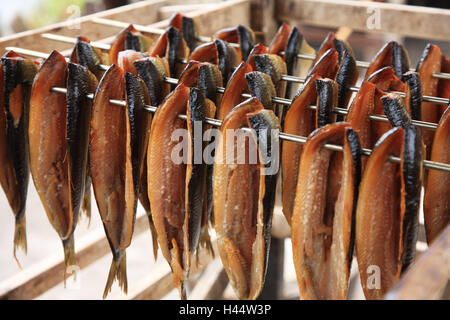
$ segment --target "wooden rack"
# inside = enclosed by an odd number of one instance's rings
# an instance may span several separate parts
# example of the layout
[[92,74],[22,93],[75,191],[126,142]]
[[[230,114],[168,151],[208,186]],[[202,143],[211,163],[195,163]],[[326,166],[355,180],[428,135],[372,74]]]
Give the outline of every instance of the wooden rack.
[[[75,37],[81,34],[96,42],[108,44],[119,31],[118,26],[97,23],[100,18],[135,24],[157,29],[165,28],[168,24],[168,18],[176,11],[198,20],[202,35],[209,36],[221,29],[239,24],[246,25],[258,31],[259,40],[267,43],[273,36],[280,22],[300,23],[311,26],[333,28],[345,26],[357,31],[380,33],[393,33],[400,36],[409,36],[432,40],[450,40],[450,10],[371,2],[319,0],[234,0],[227,1],[175,0],[149,0],[83,17],[75,21],[68,21],[2,38],[0,38],[0,49],[2,53],[9,47],[18,47],[47,53],[54,49],[66,54],[70,53],[73,44],[42,37],[45,32],[60,36]],[[408,272],[404,274],[397,285],[385,298],[392,299],[449,298],[448,285],[450,277],[450,225],[432,245],[422,253]],[[0,299],[34,299],[61,282],[64,271],[64,261],[57,258],[43,261],[0,283]],[[196,299],[221,299],[228,281],[218,258],[214,259],[201,251],[198,266],[192,270],[193,288],[189,298]],[[158,266],[151,274],[129,290],[126,299],[161,299],[174,288],[169,267]],[[83,239],[77,240],[77,261],[80,268],[85,268],[110,252],[103,230],[97,230]],[[280,220],[275,219],[274,244],[271,255],[279,255],[273,261],[282,261],[283,239],[287,234],[283,228],[276,227]],[[379,28],[369,30],[367,26],[368,8],[378,10],[382,20]],[[148,230],[147,217],[141,213],[136,220],[135,235]],[[350,287],[360,279],[355,269],[351,277]],[[273,274],[280,273],[281,265],[273,263]],[[276,287],[266,283],[272,290]],[[418,239],[424,241],[423,235]]]

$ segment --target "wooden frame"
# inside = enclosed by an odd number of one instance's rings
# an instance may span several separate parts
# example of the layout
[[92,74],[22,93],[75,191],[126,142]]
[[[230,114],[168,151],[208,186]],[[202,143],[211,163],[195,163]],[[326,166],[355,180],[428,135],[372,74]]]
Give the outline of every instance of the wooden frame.
[[[225,1],[185,0],[149,0],[83,17],[76,21],[63,22],[38,29],[0,38],[0,48],[2,52],[10,45],[38,51],[49,52],[54,49],[68,53],[72,45],[43,38],[39,35],[46,32],[73,37],[81,34],[92,40],[108,43],[117,32],[117,27],[101,25],[91,22],[95,18],[105,18],[159,28],[166,28],[169,17],[175,12],[180,12],[196,19],[201,27],[202,35],[210,35],[220,29],[241,23],[261,32],[268,40],[272,37],[280,21],[294,21],[313,26],[328,27],[336,27],[345,26],[359,31],[380,32],[389,32],[404,36],[450,41],[450,28],[441,26],[450,26],[450,10],[437,9],[381,3],[370,3],[350,1],[314,0],[238,0]],[[450,248],[450,227],[447,227],[439,239],[420,258],[387,298],[440,298],[450,276],[449,260]],[[50,259],[23,271],[18,275],[0,283],[0,299],[33,299],[62,281],[63,261],[58,259]],[[192,275],[204,272],[192,291],[193,297],[197,299],[209,299],[220,298],[228,282],[219,260],[200,252],[203,263],[193,270]],[[174,288],[169,267],[165,265],[158,265],[155,270],[136,287],[130,288],[128,296],[116,297],[120,299],[160,299]],[[80,267],[84,268],[109,252],[107,241],[102,230],[97,230],[88,237],[79,241],[77,248],[77,260]],[[369,31],[367,27],[368,8],[374,8],[379,11],[382,21],[380,28]],[[135,230],[137,234],[148,229],[147,217],[142,215],[137,218]],[[414,286],[422,275],[429,278],[428,286],[422,291]],[[69,27],[79,23],[79,30]],[[212,261],[205,270],[206,263]],[[448,292],[443,295],[448,298]]]

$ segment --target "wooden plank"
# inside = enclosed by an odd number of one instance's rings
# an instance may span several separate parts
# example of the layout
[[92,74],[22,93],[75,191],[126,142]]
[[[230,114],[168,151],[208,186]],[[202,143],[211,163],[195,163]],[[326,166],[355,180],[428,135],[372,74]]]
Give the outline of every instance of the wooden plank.
[[[65,270],[63,258],[59,255],[46,259],[24,270],[18,274],[0,283],[0,300],[11,299],[32,299],[38,296],[62,282]],[[78,239],[75,243],[77,267],[81,269],[86,267],[110,252],[110,248],[104,232],[103,228],[99,228],[78,241]],[[137,217],[134,232],[134,237],[149,229],[148,222],[148,218],[146,214],[142,214]]]
[[437,239],[432,244],[428,250],[422,254],[402,277],[395,287],[386,295],[385,299],[393,300],[440,299],[450,279],[450,225],[448,225]]
[[[375,2],[371,3],[345,0],[341,1],[327,0],[283,0],[277,2],[277,16],[279,20],[286,21],[294,21],[316,26],[334,28],[345,26],[358,31],[381,33],[392,33],[403,36],[408,36],[418,38],[450,41],[450,10],[417,6],[394,4]],[[374,23],[378,17],[380,24]]]
[[93,18],[109,18],[137,24],[150,24],[159,20],[158,9],[167,3],[165,0],[147,0],[113,9],[100,12],[95,14],[84,16],[76,20],[65,21],[47,26],[42,28],[31,30],[0,38],[0,51],[2,55],[5,47],[10,46],[21,47],[38,51],[49,52],[54,49],[60,51],[70,48],[71,45],[64,43],[60,43],[41,38],[39,34],[47,32],[74,37],[82,35],[92,40],[105,38],[113,35],[117,33],[117,28],[95,24],[90,21]]
[[251,0],[251,18],[250,22],[251,24],[251,28],[256,31],[261,31],[262,33],[256,35],[258,42],[269,44],[269,43],[275,34],[277,30],[279,22],[276,18],[275,9],[276,0]]
[[160,8],[158,12],[159,20],[169,19],[172,15],[176,13],[180,13],[184,15],[189,12],[201,10],[208,10],[218,5],[214,3],[199,3],[201,4],[195,3],[197,4],[184,4],[178,5],[164,6]]

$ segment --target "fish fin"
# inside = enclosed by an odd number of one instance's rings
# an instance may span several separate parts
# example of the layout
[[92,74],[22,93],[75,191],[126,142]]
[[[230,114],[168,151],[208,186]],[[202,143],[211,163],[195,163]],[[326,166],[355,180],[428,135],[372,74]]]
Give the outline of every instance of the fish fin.
[[159,249],[157,238],[157,234],[155,226],[151,217],[151,213],[148,213],[149,220],[149,224],[152,238],[153,252],[155,262],[157,261],[158,251],[158,247]]
[[106,299],[107,295],[111,292],[111,288],[114,281],[116,279],[118,280],[120,288],[122,289],[125,294],[127,294],[128,288],[127,280],[126,265],[126,251],[119,251],[118,253],[114,254],[109,273],[103,296],[103,299]]
[[22,249],[26,255],[27,253],[27,248],[26,227],[26,219],[24,214],[20,217],[16,216],[15,227],[14,240],[14,244],[13,255],[16,262],[20,270],[21,269],[22,271],[22,267],[16,255],[17,249]]
[[82,202],[82,210],[85,214],[85,215],[88,220],[88,227],[90,226],[91,220],[91,196],[90,187],[89,190],[84,195]]
[[64,287],[66,286],[67,274],[67,270],[69,270],[69,267],[76,265],[75,258],[74,236],[73,232],[67,239],[62,241],[64,250],[64,261],[65,265],[64,276]]
[[200,261],[199,253],[201,251],[198,249],[203,248],[205,248],[209,255],[214,259],[215,257],[215,253],[212,244],[209,232],[208,231],[207,227],[206,227],[202,229],[200,236],[199,243],[198,247],[196,251],[196,263],[198,268]]
[[180,299],[183,300],[187,300],[186,285],[185,281],[184,280],[180,282],[180,286],[178,288],[180,296]]

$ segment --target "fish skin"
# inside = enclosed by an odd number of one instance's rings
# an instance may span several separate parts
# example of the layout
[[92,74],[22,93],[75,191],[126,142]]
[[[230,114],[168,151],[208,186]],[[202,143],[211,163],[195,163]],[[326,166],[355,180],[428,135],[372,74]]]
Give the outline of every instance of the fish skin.
[[241,46],[235,49],[238,57],[238,62],[246,61],[254,45],[255,40],[255,36],[252,30],[240,24],[235,27],[227,28],[222,29],[218,31],[213,35],[213,39],[219,39],[231,43],[237,43]]
[[[61,239],[65,240],[72,232],[74,222],[69,210],[68,160],[66,146],[66,96],[51,91],[51,87],[66,87],[67,63],[64,57],[56,51],[53,51],[40,68],[34,79],[31,93],[30,104],[29,142],[30,146],[30,168],[35,186],[48,217]],[[52,139],[48,139],[51,135]]]
[[12,51],[8,51],[1,59],[0,72],[0,86],[1,96],[0,101],[1,105],[0,112],[0,159],[2,162],[2,166],[0,174],[0,182],[15,217],[14,247],[13,254],[16,261],[20,267],[16,254],[17,248],[22,248],[25,253],[27,252],[26,227],[26,222],[25,213],[30,169],[28,135],[30,91],[33,78],[36,73],[38,68],[36,63]]
[[284,50],[287,44],[289,37],[290,34],[293,28],[289,25],[286,23],[282,23],[280,27],[278,28],[277,32],[270,43],[268,53],[271,54],[280,54],[280,52]]
[[[384,295],[398,280],[401,270],[402,241],[400,232],[402,224],[400,220],[401,182],[400,165],[386,160],[389,155],[400,156],[405,131],[400,127],[395,127],[383,135],[376,144],[366,164],[366,168],[360,185],[356,216],[356,235],[355,242],[356,252],[362,288],[366,299],[381,299]],[[380,273],[380,279],[379,288],[368,288],[370,277],[374,272],[367,268],[371,266],[378,266]],[[374,188],[381,192],[373,192]]]
[[229,43],[219,39],[215,39],[214,42],[215,43],[218,57],[218,62],[219,70],[221,71],[223,79],[223,84],[227,84],[229,79],[233,72],[233,70],[239,63],[239,59],[238,55],[235,49],[229,45]]
[[140,32],[136,30],[131,23],[127,28],[123,29],[116,37],[112,43],[110,48],[108,52],[109,54],[109,64],[117,64],[118,60],[117,60],[119,52],[125,50],[133,50],[141,52],[147,51],[152,46],[153,42],[149,37],[143,36]]
[[177,129],[186,129],[186,122],[178,118],[178,114],[183,114],[186,110],[189,97],[189,88],[181,84],[174,89],[166,98],[154,115],[151,130],[149,147],[147,155],[148,181],[148,196],[150,200],[151,211],[158,237],[158,242],[164,257],[172,268],[175,285],[179,290],[181,296],[185,298],[184,283],[187,278],[187,265],[185,247],[185,230],[183,226],[185,219],[185,196],[186,166],[183,162],[175,163],[171,157],[174,147],[178,146],[178,141],[171,141],[172,132]]
[[411,116],[412,120],[416,120],[421,121],[422,115],[422,103],[423,97],[422,93],[420,75],[416,72],[409,71],[403,75],[406,85],[406,94],[405,103],[408,111]]
[[[359,183],[361,150],[357,135],[348,123],[338,122],[315,130],[308,138],[302,153],[294,208],[291,222],[292,228],[293,255],[301,299],[345,299],[347,295],[353,248],[353,232],[355,207]],[[336,201],[331,204],[327,203],[328,193],[327,181],[330,177],[329,166],[339,158],[332,158],[332,152],[324,149],[323,144],[328,143],[335,143],[343,140],[344,151],[341,162],[340,185]],[[332,213],[329,217],[327,206],[332,206]]]
[[[214,169],[214,203],[215,227],[218,238],[217,243],[220,257],[235,292],[240,299],[256,299],[261,292],[264,280],[268,250],[268,240],[270,236],[270,224],[268,220],[271,215],[270,207],[273,201],[275,186],[265,186],[266,181],[260,170],[264,168],[260,157],[257,164],[231,164],[228,160],[230,155],[226,148],[226,136],[222,135],[217,147]],[[263,123],[266,128],[279,128],[278,121],[272,111],[264,110],[260,102],[255,98],[250,98],[234,108],[225,119],[221,127],[221,131],[240,128]],[[276,177],[272,177],[272,182],[276,181]],[[265,190],[272,190],[266,195]],[[259,114],[258,118],[251,119]],[[239,214],[236,213],[240,207]]]
[[219,63],[219,58],[217,49],[216,44],[215,42],[208,42],[200,45],[196,47],[189,57],[189,61],[209,62],[210,63],[218,65]]
[[[339,70],[336,76],[336,81],[338,85],[338,101],[337,106],[340,108],[347,109],[349,101],[352,95],[350,88],[355,85],[359,75],[358,69],[356,65],[356,60],[352,53],[351,53],[350,49],[346,49],[342,54]],[[336,120],[340,121],[344,118],[342,116],[338,116]]]
[[322,55],[321,55],[308,72],[307,77],[311,76],[312,74],[316,74],[321,76],[325,78],[335,79],[339,69],[338,60],[338,53],[335,49],[331,48],[327,51]]
[[[317,93],[315,84],[315,80],[321,78],[317,75],[313,75],[306,80],[306,82],[293,99],[293,101],[287,110],[282,132],[289,134],[304,136],[308,136],[315,128],[315,111],[308,109],[308,106],[317,102]],[[290,226],[291,220],[295,197],[300,159],[304,145],[288,141],[282,141],[282,154],[281,158],[282,172],[282,203],[283,213]]]
[[182,33],[184,39],[187,45],[191,51],[195,49],[198,43],[198,25],[194,19],[185,16],[179,13],[174,13],[170,19],[169,26],[175,28]]
[[[287,75],[296,75],[300,77],[306,77],[307,74],[312,65],[312,61],[306,60],[302,60],[298,59],[297,54],[315,54],[315,50],[310,46],[303,36],[299,31],[297,27],[294,26],[291,31],[284,51],[285,51],[284,58],[286,65]],[[290,98],[294,96],[299,89],[301,85],[290,82],[287,82],[286,89],[286,98],[290,99]]]
[[110,247],[113,254],[113,258],[104,293],[103,298],[107,296],[114,280],[117,278],[120,287],[127,293],[126,258],[125,250],[127,245],[123,241],[125,232],[132,233],[131,229],[124,230],[123,226],[127,220],[127,213],[125,197],[127,177],[126,160],[129,154],[127,150],[127,142],[126,107],[117,106],[106,102],[112,99],[125,100],[125,90],[124,71],[113,63],[105,73],[97,88],[94,97],[93,114],[91,122],[90,145],[90,164],[93,188],[99,211]]
[[248,87],[252,95],[256,97],[261,103],[265,108],[270,110],[275,111],[275,105],[272,101],[272,99],[276,94],[276,90],[272,81],[270,75],[259,71],[253,71],[246,74],[245,75]]
[[[439,92],[439,79],[432,76],[432,74],[441,72],[442,58],[442,53],[439,47],[431,44],[428,44],[425,48],[421,58],[416,68],[416,70],[419,74],[421,80],[422,94],[428,96],[438,96]],[[435,123],[439,122],[440,116],[440,105],[427,102],[423,102],[422,107],[426,112],[422,113],[422,121]],[[427,149],[426,154],[426,158],[429,159],[431,155],[431,150],[435,132],[433,131],[427,130],[423,132],[423,139]]]
[[317,97],[316,124],[315,128],[319,128],[331,123],[336,122],[336,115],[333,110],[338,106],[338,93],[339,91],[337,82],[331,79],[325,78],[326,79],[317,79],[314,81],[316,86]]
[[[68,177],[71,191],[69,199],[75,226],[80,212],[80,206],[82,205],[83,197],[86,193],[86,189],[88,162],[88,148],[91,116],[92,112],[92,101],[85,96],[95,91],[98,83],[97,78],[87,68],[77,64],[69,63],[67,73],[67,92],[66,97],[67,109],[66,114],[67,132],[66,137],[69,174]],[[90,191],[90,185],[88,190]]]
[[[425,226],[427,242],[430,246],[444,228],[450,223],[450,193],[448,173],[442,172],[435,170],[429,170],[426,180],[423,206]],[[435,134],[430,160],[445,163],[450,163],[450,154],[449,150],[450,146],[450,107],[449,106],[439,121]]]
[[392,67],[396,76],[403,81],[403,74],[407,72],[410,67],[410,63],[408,54],[405,48],[400,44],[394,41],[390,41],[385,44],[378,52],[372,60],[367,70],[365,75],[364,80],[367,80],[373,73],[382,68],[388,66]]
[[81,37],[78,37],[73,49],[70,59],[71,63],[76,63],[88,68],[90,72],[92,72],[99,81],[105,72],[99,68],[100,64],[109,65],[109,56],[101,52],[101,50],[93,47],[90,43],[89,39]]
[[180,59],[188,59],[190,53],[189,48],[186,43],[181,34],[176,28],[170,27],[167,31],[168,44],[165,57],[167,58],[171,75],[178,78],[185,66],[185,65],[179,62]]

